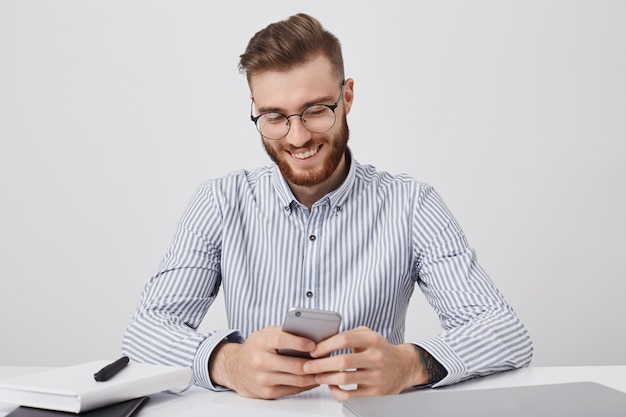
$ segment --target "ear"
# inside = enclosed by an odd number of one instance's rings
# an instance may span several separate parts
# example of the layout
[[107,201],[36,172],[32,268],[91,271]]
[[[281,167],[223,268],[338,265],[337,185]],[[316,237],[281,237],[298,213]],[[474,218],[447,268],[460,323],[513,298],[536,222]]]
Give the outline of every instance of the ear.
[[351,77],[345,80],[343,91],[343,102],[346,115],[349,114],[354,98],[354,81]]

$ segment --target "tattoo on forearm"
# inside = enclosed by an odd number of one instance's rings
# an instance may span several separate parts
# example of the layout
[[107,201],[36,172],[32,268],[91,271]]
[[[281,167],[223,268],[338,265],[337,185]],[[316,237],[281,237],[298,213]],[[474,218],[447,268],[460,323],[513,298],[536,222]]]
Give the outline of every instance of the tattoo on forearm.
[[420,347],[416,345],[416,349],[419,355],[420,361],[426,372],[428,376],[428,384],[436,383],[442,380],[447,374],[446,370],[432,355]]

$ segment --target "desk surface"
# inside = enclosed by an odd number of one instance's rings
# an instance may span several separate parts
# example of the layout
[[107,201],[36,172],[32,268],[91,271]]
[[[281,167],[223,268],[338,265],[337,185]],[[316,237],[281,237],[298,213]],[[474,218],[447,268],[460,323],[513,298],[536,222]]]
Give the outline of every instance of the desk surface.
[[[243,398],[232,392],[214,392],[195,387],[179,395],[160,393],[151,396],[151,400],[138,415],[145,417],[169,417],[173,416],[188,417],[212,415],[226,415],[230,417],[249,416],[271,417],[292,416],[312,417],[325,416],[343,416],[342,404],[333,398],[326,387],[321,387],[305,393],[273,401],[259,400]],[[531,367],[476,379],[439,389],[452,390],[467,390],[587,381],[596,382],[626,392],[626,366],[583,366],[579,367]],[[0,366],[0,379],[38,371],[42,368]],[[0,403],[0,417],[6,416],[16,406]]]

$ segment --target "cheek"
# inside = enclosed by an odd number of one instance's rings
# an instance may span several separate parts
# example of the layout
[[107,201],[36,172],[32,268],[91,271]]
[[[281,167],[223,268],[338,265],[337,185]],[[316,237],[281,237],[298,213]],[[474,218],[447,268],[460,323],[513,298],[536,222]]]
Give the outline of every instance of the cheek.
[[278,164],[281,157],[282,151],[282,147],[280,143],[276,143],[266,140],[262,139],[262,145],[268,155],[274,162]]
[[271,150],[277,150],[279,144],[274,141],[267,140],[262,138],[262,143],[265,148]]

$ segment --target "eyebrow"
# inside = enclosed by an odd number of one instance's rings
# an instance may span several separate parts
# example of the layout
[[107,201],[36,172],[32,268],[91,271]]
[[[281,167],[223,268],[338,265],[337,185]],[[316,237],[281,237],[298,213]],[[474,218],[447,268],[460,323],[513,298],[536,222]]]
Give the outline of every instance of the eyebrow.
[[[332,101],[334,102],[329,104],[334,104],[335,98],[328,96],[324,96],[319,98],[305,102],[300,108],[303,110],[308,107],[313,105],[320,104],[325,104],[328,102]],[[259,114],[264,113],[271,112],[275,112],[283,114],[290,113],[286,109],[279,107],[269,107],[271,106],[258,107],[258,103],[254,102],[257,104],[257,110]]]

